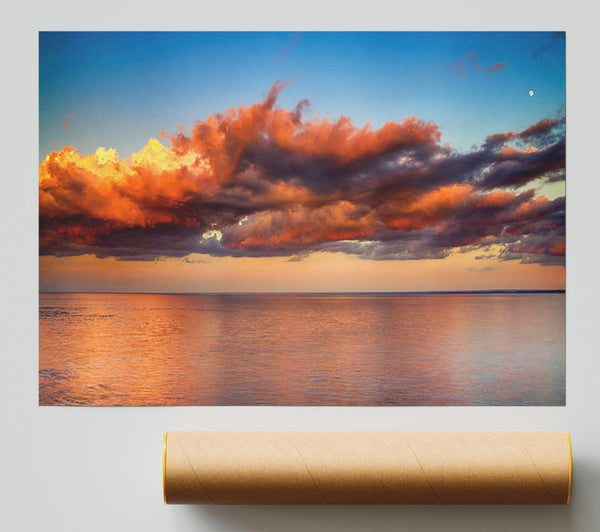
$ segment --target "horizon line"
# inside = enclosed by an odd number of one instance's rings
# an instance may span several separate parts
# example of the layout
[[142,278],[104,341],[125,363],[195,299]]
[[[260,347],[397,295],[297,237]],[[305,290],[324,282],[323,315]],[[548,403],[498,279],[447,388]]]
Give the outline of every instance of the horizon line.
[[509,294],[532,293],[566,293],[566,289],[500,289],[478,290],[433,290],[411,291],[337,291],[333,292],[321,291],[255,291],[223,292],[164,292],[158,291],[154,292],[126,291],[71,291],[39,290],[39,294],[112,294],[135,295],[417,295],[472,294]]

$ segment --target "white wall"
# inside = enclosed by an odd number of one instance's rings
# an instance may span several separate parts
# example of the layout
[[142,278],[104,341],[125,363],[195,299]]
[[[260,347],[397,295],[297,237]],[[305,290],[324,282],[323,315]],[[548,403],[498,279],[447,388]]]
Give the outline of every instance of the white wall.
[[[0,412],[1,416],[0,530],[89,531],[126,530],[161,531],[357,531],[361,530],[478,531],[600,531],[600,419],[598,394],[600,367],[597,250],[598,141],[597,125],[600,121],[597,29],[599,10],[584,0],[483,2],[479,1],[429,2],[321,2],[314,0],[299,2],[223,2],[208,8],[199,2],[135,2],[111,0],[86,4],[72,0],[37,5],[30,1],[14,5],[4,3],[1,38],[2,143],[1,238],[2,251]],[[37,30],[224,29],[430,29],[567,30],[567,246],[567,407],[361,408],[192,407],[176,408],[73,408],[37,407]],[[164,506],[162,502],[161,471],[162,432],[174,430],[571,430],[574,450],[574,480],[572,504],[568,507],[468,507],[386,506],[380,507]]]

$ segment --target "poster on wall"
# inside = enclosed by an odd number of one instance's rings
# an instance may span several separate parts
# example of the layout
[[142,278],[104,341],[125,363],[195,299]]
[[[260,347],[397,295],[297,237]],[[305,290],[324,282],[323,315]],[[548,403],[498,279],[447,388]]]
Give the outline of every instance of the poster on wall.
[[40,32],[39,37],[39,405],[397,405],[565,405],[565,337],[565,32]]

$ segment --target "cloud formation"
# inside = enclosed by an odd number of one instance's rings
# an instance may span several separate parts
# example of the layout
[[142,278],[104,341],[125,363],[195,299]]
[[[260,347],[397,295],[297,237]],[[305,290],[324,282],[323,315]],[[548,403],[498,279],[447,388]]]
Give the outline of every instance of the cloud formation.
[[488,73],[500,70],[506,67],[506,64],[503,62],[499,62],[497,63],[489,66],[485,68],[485,72]]
[[[466,76],[467,70],[467,65],[472,63],[478,59],[478,54],[472,51],[470,52],[450,67],[451,70],[456,70],[462,77]],[[478,70],[482,66],[478,64],[473,67],[474,70]]]
[[173,145],[169,148],[155,138],[130,158],[120,159],[114,149],[99,148],[94,155],[81,155],[69,146],[49,154],[40,166],[40,254],[61,256],[91,253],[99,257],[114,256],[122,260],[149,260],[161,257],[183,257],[195,252],[216,256],[289,256],[293,261],[319,250],[346,253],[373,260],[404,260],[447,257],[453,250],[498,247],[497,259],[564,265],[565,231],[565,197],[550,200],[535,193],[540,182],[565,180],[565,118],[544,119],[520,131],[489,134],[480,148],[462,154],[441,143],[441,132],[435,123],[408,116],[402,123],[388,122],[378,129],[354,127],[350,118],[308,120],[302,116],[309,103],[305,99],[290,111],[277,106],[277,96],[286,84],[276,82],[262,102],[246,107],[238,107],[196,123],[188,136],[182,132],[166,136]]
[[74,115],[68,114],[63,124],[63,131],[66,135],[67,131],[67,128],[70,121],[75,119],[76,118]]
[[552,35],[548,43],[538,48],[532,52],[532,57],[534,60],[560,42],[564,44],[565,40],[566,32],[556,31]]
[[471,51],[454,64],[450,66],[450,70],[456,70],[461,77],[466,77],[468,70],[469,69],[475,72],[484,70],[486,74],[499,71],[500,70],[507,67],[506,63],[500,62],[485,67],[480,63],[473,64],[479,57],[477,53]]

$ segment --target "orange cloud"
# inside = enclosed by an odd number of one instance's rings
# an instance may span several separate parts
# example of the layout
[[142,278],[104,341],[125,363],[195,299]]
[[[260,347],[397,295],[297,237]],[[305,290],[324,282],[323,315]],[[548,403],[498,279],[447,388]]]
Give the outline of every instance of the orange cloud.
[[533,153],[538,151],[536,147],[531,146],[529,147],[525,150],[518,150],[515,148],[511,146],[505,146],[501,148],[500,152],[504,155],[510,155],[528,153]]
[[295,251],[300,246],[339,240],[351,240],[371,236],[381,223],[372,211],[367,212],[347,201],[342,201],[335,204],[314,208],[299,205],[279,211],[261,213],[253,216],[249,222],[226,232],[228,247],[235,249],[262,250],[274,249]]
[[310,122],[301,120],[301,112],[307,102],[303,101],[292,111],[274,107],[277,96],[286,84],[276,83],[269,92],[264,102],[247,107],[229,110],[223,115],[210,116],[206,121],[197,123],[193,129],[192,136],[188,137],[181,133],[170,137],[177,153],[188,153],[192,150],[204,154],[211,160],[213,172],[224,180],[244,165],[248,151],[269,151],[275,149],[287,155],[293,154],[295,158],[308,157],[314,159],[330,159],[339,164],[347,164],[376,155],[407,149],[424,149],[437,150],[441,134],[436,124],[422,121],[416,117],[409,117],[402,123],[387,122],[383,127],[375,131],[371,130],[368,124],[360,129],[355,128],[348,117],[340,117],[335,123],[325,119],[316,119]]
[[154,138],[139,152],[133,155],[131,160],[120,160],[114,149],[107,150],[101,147],[92,155],[77,154],[72,147],[65,147],[62,151],[49,154],[40,166],[39,181],[40,216],[56,219],[75,217],[83,217],[90,220],[102,220],[113,228],[138,226],[143,227],[154,226],[161,223],[181,223],[189,225],[194,222],[188,216],[177,209],[185,197],[207,187],[210,181],[202,160],[196,157],[179,157]]
[[515,194],[508,192],[504,190],[497,190],[499,191],[494,191],[484,196],[479,203],[479,207],[485,208],[489,207],[494,208],[504,208],[509,205],[513,202],[515,198]]
[[495,64],[485,68],[485,72],[488,73],[500,70],[501,69],[506,67],[506,64],[503,62],[499,62]]
[[409,206],[408,212],[419,212],[434,218],[445,215],[449,211],[461,205],[473,192],[473,185],[454,184],[452,185],[444,186],[425,194]]
[[65,120],[63,124],[63,131],[66,135],[67,131],[67,128],[70,121],[76,118],[74,115],[68,114],[67,113],[67,117]]
[[[389,122],[377,129],[355,127],[349,117],[304,119],[303,112],[309,104],[305,99],[290,111],[276,106],[276,100],[285,83],[275,83],[262,102],[216,114],[196,123],[187,137],[178,126],[175,135],[162,134],[172,142],[172,148],[153,138],[138,152],[122,160],[114,149],[99,147],[93,155],[78,154],[71,146],[49,154],[39,167],[40,254],[115,256],[121,259],[145,259],[201,253],[218,256],[289,256],[323,250],[337,251],[373,259],[409,259],[446,257],[452,249],[466,246],[495,244],[505,247],[504,259],[520,258],[520,249],[544,249],[538,260],[556,264],[563,260],[558,252],[564,240],[564,197],[551,201],[541,197],[534,200],[532,190],[518,194],[515,190],[535,180],[562,178],[557,172],[564,168],[564,119],[545,119],[519,132],[489,134],[482,148],[463,155],[440,143],[441,134],[437,125],[411,116],[399,123]],[[505,145],[514,140],[522,149]]]
[[[487,136],[484,146],[490,148],[497,147],[513,140],[521,142],[535,142],[539,139],[543,139],[547,144],[549,135],[555,130],[564,124],[564,119],[556,118],[554,119],[543,119],[522,131],[518,132],[499,133]],[[507,147],[503,149],[503,153],[507,155],[517,153],[522,153],[513,148]],[[535,146],[528,146],[526,153],[530,153],[537,150]]]

